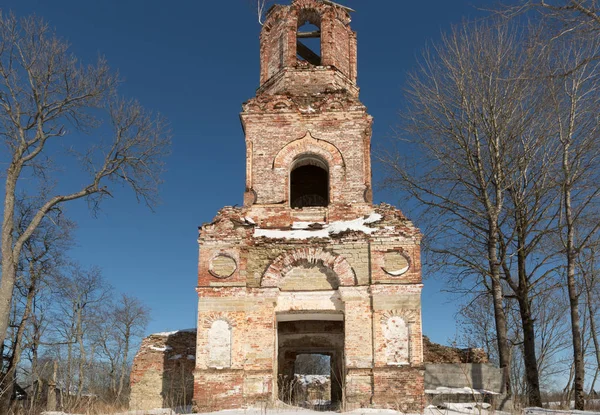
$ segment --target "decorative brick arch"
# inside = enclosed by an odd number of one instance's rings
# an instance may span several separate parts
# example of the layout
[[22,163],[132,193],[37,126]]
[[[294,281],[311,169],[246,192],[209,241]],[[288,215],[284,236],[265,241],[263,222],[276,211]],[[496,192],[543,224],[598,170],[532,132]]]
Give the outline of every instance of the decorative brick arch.
[[337,255],[318,247],[305,247],[286,252],[277,257],[269,266],[264,273],[261,282],[261,287],[278,287],[281,281],[287,273],[295,267],[308,263],[321,265],[332,270],[337,277],[340,286],[352,286],[356,284],[356,280],[354,271],[346,259],[341,256]]
[[274,159],[273,164],[273,168],[289,168],[296,157],[303,154],[314,154],[319,156],[326,160],[330,169],[336,166],[342,166],[345,170],[345,162],[341,152],[336,146],[324,140],[317,139],[312,136],[309,131],[305,136],[289,143],[280,150]]
[[222,321],[226,322],[232,328],[238,325],[236,319],[227,313],[212,313],[205,316],[202,321],[201,327],[208,329],[212,326],[214,322],[218,321]]
[[386,324],[389,319],[393,317],[399,317],[403,319],[407,324],[411,324],[416,322],[418,318],[418,311],[415,309],[402,309],[398,310],[390,310],[383,313],[381,317],[381,323]]

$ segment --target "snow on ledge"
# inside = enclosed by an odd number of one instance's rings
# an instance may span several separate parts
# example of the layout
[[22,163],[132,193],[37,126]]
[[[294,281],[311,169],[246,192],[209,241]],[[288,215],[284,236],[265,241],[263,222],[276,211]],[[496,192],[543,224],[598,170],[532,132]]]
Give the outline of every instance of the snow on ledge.
[[155,351],[163,352],[172,350],[172,347],[168,346],[161,347],[151,346],[150,345],[149,349]]
[[391,271],[383,270],[390,275],[395,276],[400,276],[407,272],[409,268],[409,266],[408,266],[396,271]]
[[152,333],[151,336],[169,337],[169,336],[182,332],[195,332],[198,330],[195,328],[188,328],[190,329],[174,330],[176,331],[164,332]]
[[436,394],[447,394],[470,395],[483,395],[481,394],[490,395],[498,395],[498,393],[482,389],[473,389],[469,387],[458,388],[454,387],[444,387],[442,386],[435,389],[426,389],[425,394],[435,395]]
[[365,218],[363,217],[347,221],[337,221],[326,224],[321,223],[322,229],[310,229],[309,225],[313,223],[305,222],[294,222],[291,230],[263,229],[255,228],[254,233],[254,237],[265,237],[275,239],[297,239],[320,238],[326,238],[347,231],[358,231],[369,235],[378,229],[365,226],[368,224],[374,223],[382,219],[382,215],[377,213],[373,213]]

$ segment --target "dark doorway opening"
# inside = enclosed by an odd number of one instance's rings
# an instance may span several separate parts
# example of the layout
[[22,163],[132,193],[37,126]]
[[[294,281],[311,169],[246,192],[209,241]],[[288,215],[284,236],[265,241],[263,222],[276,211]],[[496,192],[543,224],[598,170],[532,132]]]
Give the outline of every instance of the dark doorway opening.
[[288,404],[318,410],[333,410],[341,408],[343,377],[343,352],[344,338],[343,321],[299,320],[301,321],[290,321],[278,322],[278,383],[279,399]]
[[309,353],[305,354],[297,354],[294,365],[294,384],[295,400],[299,402],[301,406],[312,408],[331,408],[331,354]]
[[319,206],[324,207],[328,206],[329,200],[329,175],[326,164],[316,159],[312,159],[300,160],[292,170],[290,174],[290,199],[292,208],[315,207]]

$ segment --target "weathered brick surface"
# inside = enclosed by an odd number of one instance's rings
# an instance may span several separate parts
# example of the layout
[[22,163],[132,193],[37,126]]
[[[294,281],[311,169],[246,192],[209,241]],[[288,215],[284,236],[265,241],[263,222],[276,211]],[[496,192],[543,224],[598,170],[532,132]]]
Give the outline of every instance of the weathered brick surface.
[[130,378],[130,409],[142,410],[189,405],[192,401],[194,379],[193,372],[195,361],[196,330],[150,335],[144,339],[134,360]]
[[420,366],[405,366],[403,367],[393,367],[379,368],[375,369],[373,375],[374,387],[373,404],[380,407],[388,407],[402,412],[409,413],[422,412],[424,405],[424,367]]
[[[211,222],[200,227],[198,277],[198,326],[194,394],[195,405],[202,410],[231,408],[280,397],[285,389],[284,376],[291,380],[296,355],[309,352],[330,355],[332,364],[331,398],[338,401],[345,397],[348,409],[371,405],[420,409],[423,403],[423,347],[421,333],[421,288],[420,232],[400,211],[389,205],[372,206],[371,160],[370,156],[372,119],[358,97],[356,81],[356,36],[349,26],[350,17],[346,8],[317,0],[294,0],[290,6],[275,6],[267,16],[261,35],[261,80],[257,95],[243,104],[241,120],[246,140],[246,188],[243,207],[224,207]],[[293,187],[291,173],[298,166],[318,166],[328,181],[326,206],[291,208]],[[307,20],[321,30],[321,65],[314,66],[296,57],[296,31]]]
[[423,361],[426,363],[435,363],[439,364],[450,363],[488,363],[489,359],[484,350],[479,348],[460,348],[445,346],[431,342],[427,336],[423,336],[423,350],[424,356]]

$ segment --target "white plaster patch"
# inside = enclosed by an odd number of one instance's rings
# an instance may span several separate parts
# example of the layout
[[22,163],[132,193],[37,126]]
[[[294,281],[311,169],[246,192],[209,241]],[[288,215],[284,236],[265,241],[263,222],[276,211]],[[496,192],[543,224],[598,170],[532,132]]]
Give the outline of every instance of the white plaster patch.
[[227,368],[231,366],[231,326],[225,321],[221,320],[217,320],[212,323],[208,333],[209,366],[219,368]]
[[300,291],[296,292],[281,292],[277,298],[275,311],[279,313],[282,312],[313,311],[329,311],[334,312],[339,311],[343,311],[343,306],[338,291],[316,291],[312,292]]
[[383,331],[386,342],[386,360],[388,365],[400,365],[409,363],[409,331],[406,322],[400,316],[391,316],[383,325]]

